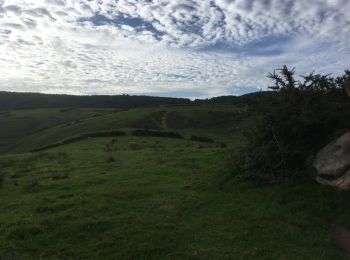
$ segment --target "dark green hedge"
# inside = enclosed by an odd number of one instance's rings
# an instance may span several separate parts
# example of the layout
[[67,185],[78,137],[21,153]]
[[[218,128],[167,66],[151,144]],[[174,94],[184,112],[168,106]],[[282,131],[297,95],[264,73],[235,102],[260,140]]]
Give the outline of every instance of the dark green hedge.
[[101,131],[99,132],[93,132],[85,133],[68,138],[58,142],[32,150],[31,152],[37,152],[45,150],[51,148],[67,144],[75,142],[89,138],[98,137],[107,137],[124,136],[127,134],[126,133],[122,131]]

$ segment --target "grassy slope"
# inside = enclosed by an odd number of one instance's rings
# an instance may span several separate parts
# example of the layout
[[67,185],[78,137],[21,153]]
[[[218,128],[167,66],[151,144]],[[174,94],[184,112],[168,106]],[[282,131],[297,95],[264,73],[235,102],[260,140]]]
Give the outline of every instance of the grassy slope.
[[116,109],[32,109],[30,110],[22,110],[4,111],[0,112],[0,153],[5,152],[14,147],[16,142],[20,142],[21,139],[30,135],[37,133],[40,135],[40,133],[57,125],[68,124],[77,124],[81,119],[92,117],[94,118],[101,115],[112,113]]
[[[15,153],[20,152],[24,152],[56,142],[71,136],[86,132],[126,128],[141,128],[145,127],[154,128],[160,128],[163,115],[166,114],[167,127],[172,130],[190,134],[202,134],[214,137],[219,134],[224,137],[228,137],[227,135],[231,130],[235,131],[235,119],[239,120],[243,116],[239,113],[247,110],[243,108],[238,108],[233,105],[216,105],[183,106],[165,106],[149,108],[139,108],[110,113],[97,117],[93,117],[82,119],[77,121],[75,117],[73,122],[70,118],[63,122],[57,120],[55,125],[49,128],[39,131],[20,139],[12,144],[11,152]],[[9,127],[3,130],[4,132],[8,131]],[[16,120],[17,125],[21,120]],[[34,121],[40,121],[39,117]]]
[[[230,172],[228,159],[231,149],[236,150],[243,144],[241,134],[243,130],[254,126],[254,119],[244,106],[239,108],[232,105],[204,104],[195,106],[167,106],[138,109],[116,112],[112,110],[75,110],[63,112],[57,109],[3,112],[0,117],[2,124],[1,138],[7,142],[11,136],[18,141],[10,144],[13,152],[27,151],[33,148],[49,144],[79,133],[123,128],[148,127],[159,128],[165,114],[168,129],[182,133],[187,137],[193,134],[208,136],[229,143],[229,148],[222,149],[185,140],[175,140],[160,138],[121,137],[116,151],[106,152],[103,148],[106,138],[91,139],[51,149],[43,153],[0,156],[0,176],[5,176],[3,186],[0,190],[0,258],[37,259],[101,258],[106,259],[137,258],[274,259],[341,259],[342,254],[331,235],[330,224],[335,223],[349,226],[350,195],[336,193],[311,181],[301,181],[276,185],[260,186],[240,181],[229,181]],[[130,150],[128,141],[136,141],[142,149]],[[107,163],[108,156],[113,156],[115,162]]]
[[[225,259],[341,259],[341,254],[329,232],[329,224],[334,212],[333,192],[312,182],[259,186],[238,181],[234,182],[225,181],[229,173],[226,160],[227,150],[182,140],[130,137],[121,137],[116,151],[108,152],[103,149],[106,138],[91,139],[53,149],[44,153],[6,156],[0,157],[1,168],[6,177],[3,187],[0,191],[0,258],[13,257],[28,259],[87,259],[124,259],[147,258],[170,259],[186,258]],[[138,142],[140,149],[130,150],[128,141]],[[114,158],[114,162],[105,161],[110,155]]]

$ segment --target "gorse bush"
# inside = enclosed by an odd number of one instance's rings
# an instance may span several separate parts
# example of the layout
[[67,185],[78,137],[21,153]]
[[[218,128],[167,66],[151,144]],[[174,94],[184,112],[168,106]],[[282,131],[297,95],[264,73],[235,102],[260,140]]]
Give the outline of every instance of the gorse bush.
[[153,137],[157,137],[174,138],[183,139],[183,137],[181,134],[173,132],[158,131],[154,130],[149,130],[145,129],[143,130],[140,129],[132,131],[132,135],[135,136],[140,136]]
[[210,143],[214,143],[214,140],[211,138],[200,136],[195,136],[193,134],[190,138],[190,140],[194,141],[203,142]]
[[31,150],[31,152],[38,152],[63,145],[72,143],[83,140],[88,138],[103,137],[107,137],[124,136],[127,134],[126,133],[122,131],[110,130],[112,131],[100,131],[94,132],[84,133],[71,137],[65,139],[56,143],[51,144],[38,148]]
[[321,75],[312,73],[307,76],[302,76],[300,81],[295,78],[295,70],[285,66],[267,76],[275,83],[271,88],[278,93],[278,102],[270,106],[269,110],[255,128],[247,134],[248,145],[246,149],[238,158],[240,162],[238,166],[240,174],[246,177],[258,177],[273,180],[301,174],[316,152],[330,141],[350,129],[350,101],[344,90],[344,82],[350,75],[350,71],[346,70],[343,76],[334,78],[329,75]]
[[0,188],[2,188],[5,181],[5,178],[3,174],[0,174]]

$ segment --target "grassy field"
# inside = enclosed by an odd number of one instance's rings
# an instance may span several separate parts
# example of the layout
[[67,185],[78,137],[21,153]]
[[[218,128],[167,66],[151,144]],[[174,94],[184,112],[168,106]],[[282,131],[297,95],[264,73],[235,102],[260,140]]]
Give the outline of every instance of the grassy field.
[[[265,185],[233,178],[240,174],[232,171],[230,155],[244,145],[242,131],[253,125],[252,117],[246,118],[248,111],[243,107],[228,105],[205,105],[201,106],[170,106],[119,111],[109,110],[100,111],[80,110],[70,116],[62,117],[60,110],[11,111],[8,120],[19,124],[25,115],[48,127],[35,133],[34,123],[28,135],[18,133],[16,142],[11,143],[12,151],[22,151],[27,153],[6,154],[0,155],[0,259],[343,259],[344,255],[332,233],[332,225],[350,226],[350,196],[318,185],[310,178],[282,183]],[[92,138],[35,153],[25,152],[39,146],[45,145],[78,133],[123,128],[129,135],[118,138],[118,142],[112,151],[105,150],[105,143],[112,138]],[[130,136],[130,130],[150,125],[155,128],[182,133],[186,139],[177,139]],[[192,134],[204,135],[226,143],[228,147],[222,148],[216,144],[202,143],[188,140]],[[55,121],[50,115],[56,115]]]
[[[1,156],[0,161],[4,179],[3,186],[0,190],[0,228],[1,258],[20,259],[133,259],[141,258],[176,259],[180,258],[209,259],[341,259],[341,253],[331,234],[329,222],[334,219],[334,192],[312,182],[292,183],[265,186],[239,181],[227,181],[231,173],[226,159],[228,150],[185,140],[175,140],[159,138],[137,138],[128,136],[120,138],[114,151],[105,151],[104,144],[109,138],[91,139],[53,149],[44,153]],[[129,148],[129,142],[137,143],[138,147]]]
[[8,152],[14,148],[18,142],[20,144],[22,139],[32,135],[39,134],[57,126],[67,126],[76,124],[88,118],[94,118],[114,112],[119,110],[113,109],[81,109],[73,108],[51,109],[46,109],[15,110],[9,111],[0,111],[0,153]]
[[236,127],[244,118],[244,114],[248,110],[245,108],[239,108],[233,105],[200,105],[196,106],[166,106],[146,108],[139,108],[126,110],[90,109],[53,109],[31,110],[22,110],[3,112],[0,116],[0,121],[2,128],[0,131],[0,141],[4,142],[2,148],[0,144],[0,153],[9,152],[13,153],[26,152],[61,140],[72,136],[86,132],[121,129],[140,128],[162,129],[164,128],[177,131],[186,134],[202,134],[214,137],[221,136],[230,141],[229,135],[236,131]]

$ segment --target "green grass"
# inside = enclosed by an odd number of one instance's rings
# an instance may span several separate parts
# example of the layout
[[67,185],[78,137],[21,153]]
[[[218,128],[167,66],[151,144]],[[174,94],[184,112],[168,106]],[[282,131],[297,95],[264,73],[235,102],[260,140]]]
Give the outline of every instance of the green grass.
[[[11,152],[0,156],[0,259],[308,259],[343,259],[343,254],[330,230],[333,223],[350,228],[350,195],[319,186],[310,178],[271,185],[262,185],[233,178],[240,174],[232,171],[230,156],[244,145],[243,132],[255,126],[258,113],[246,107],[227,104],[204,104],[200,105],[164,106],[124,110],[106,109],[42,109],[7,111],[0,112],[0,153]],[[92,138],[36,153],[26,152],[87,132],[125,130],[129,135],[118,138],[118,143],[113,151],[106,151],[105,143],[112,138]],[[174,139],[130,136],[130,131],[139,128],[162,129],[181,133],[186,139]],[[220,148],[216,145],[189,141],[191,135],[210,137],[217,141],[226,143],[228,148]]]
[[[225,141],[229,142],[231,140],[230,135],[238,131],[236,128],[246,116],[246,108],[239,108],[233,105],[218,105],[206,104],[208,105],[184,106],[165,106],[115,111],[111,110],[89,110],[75,109],[70,112],[60,112],[60,109],[50,109],[9,112],[2,123],[0,114],[0,122],[3,127],[0,133],[0,139],[7,143],[2,150],[0,144],[0,153],[4,152],[19,153],[28,152],[36,148],[42,147],[85,132],[103,131],[123,129],[143,128],[146,127],[152,129],[160,128],[162,119],[161,115],[166,113],[166,121],[168,130],[172,130],[184,134],[208,135],[215,138],[219,137]],[[26,113],[27,121],[23,120],[23,113]]]
[[88,118],[94,118],[117,111],[116,109],[89,109],[67,108],[63,108],[61,109],[38,109],[24,110],[2,111],[0,113],[0,153],[9,152],[7,151],[12,150],[16,146],[18,142],[21,147],[22,139],[31,135],[39,135],[49,129],[59,125],[63,127],[67,127],[72,126],[81,122]]
[[[349,219],[347,194],[338,194],[311,181],[297,181],[275,185],[260,185],[227,178],[232,175],[227,159],[231,149],[237,149],[238,142],[225,149],[186,140],[175,140],[163,138],[146,138],[126,136],[118,138],[119,143],[112,152],[104,150],[104,143],[110,138],[94,138],[55,148],[42,153],[31,154],[5,155],[0,157],[0,170],[4,180],[0,193],[0,259],[198,259],[342,259],[342,254],[330,232],[330,224],[334,222],[345,223]],[[140,146],[136,149],[131,149],[128,142],[135,142]]]

